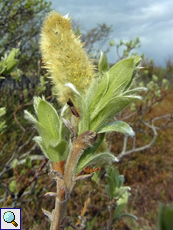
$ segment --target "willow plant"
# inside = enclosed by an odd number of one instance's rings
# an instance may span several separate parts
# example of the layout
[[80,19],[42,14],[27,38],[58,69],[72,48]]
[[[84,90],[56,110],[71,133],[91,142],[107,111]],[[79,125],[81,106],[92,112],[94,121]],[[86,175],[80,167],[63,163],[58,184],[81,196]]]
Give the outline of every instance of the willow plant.
[[121,216],[124,209],[127,203],[129,187],[123,187],[123,179],[114,168],[111,163],[119,161],[106,147],[100,148],[103,143],[106,132],[121,132],[127,135],[133,136],[134,132],[128,124],[122,121],[110,121],[114,117],[132,102],[142,98],[136,94],[146,88],[130,89],[137,72],[139,68],[140,60],[138,56],[128,58],[119,62],[109,69],[108,62],[106,56],[102,52],[99,62],[99,72],[96,74],[95,67],[85,51],[79,37],[76,37],[71,28],[71,23],[69,18],[53,11],[47,17],[43,25],[40,44],[42,52],[44,68],[48,71],[47,75],[51,78],[56,88],[57,96],[57,100],[63,106],[59,115],[54,107],[42,97],[34,97],[34,106],[36,117],[25,111],[25,118],[32,122],[38,131],[39,136],[34,137],[34,141],[37,142],[45,155],[50,161],[51,168],[49,174],[56,179],[57,185],[57,193],[50,192],[46,194],[55,197],[55,209],[51,212],[43,210],[44,214],[48,216],[51,222],[50,230],[57,230],[69,224],[65,215],[68,201],[76,181],[85,179],[94,175],[95,169],[90,170],[89,174],[82,175],[81,172],[88,167],[102,167],[107,165],[111,165],[107,170],[107,175],[108,183],[106,191],[110,199],[117,199],[117,205],[114,209],[114,215],[108,220],[107,229],[109,229],[113,221]]

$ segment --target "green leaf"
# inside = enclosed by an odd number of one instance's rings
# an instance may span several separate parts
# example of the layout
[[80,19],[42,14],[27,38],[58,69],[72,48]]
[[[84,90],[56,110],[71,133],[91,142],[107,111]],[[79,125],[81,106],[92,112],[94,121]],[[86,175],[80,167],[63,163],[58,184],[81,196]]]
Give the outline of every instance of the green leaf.
[[48,144],[48,147],[46,147],[41,137],[39,136],[35,137],[33,139],[40,147],[45,155],[50,161],[57,162],[61,161],[65,159],[67,155],[67,142],[65,140],[61,140],[60,142],[56,143],[56,145],[54,144],[55,145]]
[[113,193],[115,188],[115,184],[113,178],[111,176],[107,175],[106,176],[108,183],[109,184],[105,186],[105,189],[108,196],[110,200],[113,198]]
[[27,168],[31,168],[32,166],[32,162],[30,157],[27,157],[26,160],[26,166]]
[[38,119],[40,123],[53,138],[57,140],[59,139],[59,135],[58,131],[59,127],[59,117],[56,111],[52,105],[51,105],[47,102],[43,100],[41,100],[38,105],[37,113],[38,117]]
[[143,91],[148,91],[148,89],[144,87],[139,87],[134,89],[126,91],[121,95],[125,96],[129,96],[136,95],[136,93],[141,93]]
[[5,107],[1,107],[3,108],[0,108],[0,116],[3,116],[6,112],[6,108]]
[[[119,181],[118,186],[119,188],[123,186],[124,180],[124,175],[119,175],[118,178],[118,183]],[[128,188],[129,188],[129,187],[128,186]]]
[[134,60],[134,68],[133,73],[131,79],[125,88],[124,91],[125,92],[130,88],[137,73],[137,71],[139,68],[140,63],[141,61],[141,57],[137,56],[134,57],[133,55],[132,57]]
[[106,56],[101,50],[101,53],[98,66],[99,70],[99,72],[101,75],[105,72],[108,71],[109,67],[109,64]]
[[109,197],[109,199],[112,199],[114,196],[115,190],[116,192],[117,187],[119,187],[119,172],[117,167],[113,168],[115,167],[108,166],[110,167],[107,167],[105,177],[107,178],[108,184],[109,185],[106,185],[105,189]]
[[67,142],[65,140],[61,140],[57,145],[53,147],[54,146],[49,145],[48,148],[48,157],[51,161],[56,162],[58,162],[66,159],[67,155]]
[[90,119],[94,119],[92,118],[99,114],[99,111],[103,109],[107,103],[111,100],[111,98],[116,96],[121,95],[121,94],[130,81],[131,80],[134,69],[134,60],[133,58],[130,58],[123,60],[114,65],[108,72],[109,78],[109,86],[107,91],[105,95],[100,95],[100,92],[104,92],[105,88],[107,84],[105,84],[106,78],[105,80],[106,75],[104,76],[102,80],[98,85],[98,87],[94,88],[94,93],[99,96],[99,100],[95,101],[91,97],[92,103],[91,103],[92,105],[94,101],[94,107],[92,106],[89,107],[90,117]]
[[117,219],[125,217],[129,217],[134,218],[137,222],[138,218],[136,216],[129,213],[124,213],[120,214],[117,218]]
[[26,174],[26,170],[24,169],[23,168],[20,172],[20,175],[22,175]]
[[134,70],[134,60],[133,58],[130,58],[123,60],[114,65],[109,71],[110,79],[110,85],[109,94],[113,96],[112,93],[115,95],[117,95],[121,93],[130,81]]
[[117,181],[118,185],[114,191],[113,196],[114,199],[119,199],[122,195],[130,190],[131,190],[131,188],[127,186],[121,186],[120,188],[119,183],[119,181]]
[[21,49],[17,49],[13,48],[7,58],[6,61],[7,62],[14,60],[15,58],[18,54],[20,50]]
[[59,138],[61,139],[65,139],[65,133],[66,127],[62,119],[64,116],[69,106],[66,104],[65,105],[62,109],[60,115],[60,119],[61,117],[60,121],[59,134]]
[[48,159],[49,157],[48,156],[48,152],[46,146],[45,146],[43,141],[41,137],[39,136],[35,136],[33,139],[39,146],[42,150],[44,154]]
[[122,121],[116,121],[112,122],[103,127],[100,131],[97,132],[99,133],[103,133],[116,131],[117,132],[121,132],[125,134],[127,134],[131,136],[134,136],[135,134],[131,127],[126,123]]
[[60,116],[61,118],[64,117],[66,112],[69,107],[67,104],[65,104],[61,111]]
[[154,82],[158,82],[158,77],[154,74],[153,73],[152,78]]
[[[47,149],[49,145],[54,139],[52,137],[44,127],[38,122],[37,121],[36,127],[39,133],[46,148]],[[56,140],[57,142],[59,141],[57,140]]]
[[37,124],[38,121],[36,119],[33,115],[26,110],[24,110],[24,118],[31,122],[31,123],[36,124]]
[[[86,155],[91,154],[91,155],[95,153],[96,151],[101,145],[104,139],[105,135],[104,133],[102,134],[98,134],[97,139],[92,147],[88,147],[84,152],[82,156],[82,157]],[[80,159],[82,160],[81,157]]]
[[161,203],[159,205],[159,209],[158,224],[158,230],[168,230],[173,229],[173,203],[172,203],[169,205],[165,205]]
[[14,192],[16,188],[16,180],[12,180],[9,185],[9,190],[12,192]]
[[109,152],[104,152],[102,153],[98,153],[97,155],[97,153],[93,155],[87,155],[87,157],[82,159],[83,160],[80,160],[77,166],[77,172],[80,172],[82,169],[92,165],[100,166],[108,164],[112,164],[114,162],[118,162],[118,160],[114,155]]
[[106,176],[108,183],[108,184],[105,188],[108,195],[110,199],[115,198],[113,199],[118,199],[123,196],[122,195],[130,190],[130,187],[124,186],[122,188],[122,186],[124,182],[124,177],[123,175],[119,175],[119,172],[117,167],[114,168],[109,166],[106,170],[105,178]]
[[95,110],[99,102],[104,96],[107,92],[109,85],[109,76],[108,72],[100,79],[97,78],[93,80],[88,90],[87,89],[86,98],[86,103],[89,109],[90,117],[91,117]]
[[134,59],[134,63],[136,68],[140,65],[142,58],[140,56],[136,55],[137,56],[133,57]]
[[13,168],[16,168],[18,163],[18,159],[14,159],[12,165]]
[[96,215],[91,221],[87,221],[87,223],[86,230],[94,230],[95,229],[94,226],[96,222],[97,218],[98,213],[97,215],[96,213]]
[[83,97],[82,96],[76,89],[74,85],[71,83],[66,83],[65,86],[70,88],[73,91],[78,102],[78,105],[81,111],[80,121],[78,126],[79,130],[78,131],[78,135],[79,135],[84,132],[89,130],[89,117],[88,108]]
[[164,214],[164,218],[165,228],[164,229],[166,230],[173,229],[173,208],[172,210],[170,209],[168,210],[166,210]]
[[[117,167],[114,168],[109,166],[106,170],[105,178],[106,177],[111,177],[113,180],[116,187],[118,187],[119,183],[118,184],[119,172]],[[109,180],[108,181],[109,183]]]
[[113,219],[117,219],[119,215],[123,212],[127,204],[128,200],[128,192],[124,192],[120,198],[118,199],[116,209],[115,208]]
[[91,158],[89,157],[95,153],[95,152],[99,147],[104,139],[105,135],[106,134],[99,134],[97,137],[97,139],[92,147],[88,147],[84,152],[80,158],[78,162],[77,169],[77,173],[81,171],[83,169],[82,166],[83,165],[84,165],[88,158]]
[[19,51],[19,49],[15,49],[13,48],[8,56],[7,55],[6,53],[4,56],[4,58],[1,58],[0,67],[0,74],[8,75],[17,65],[19,61],[16,59],[15,58]]
[[[5,70],[6,66],[4,62],[0,62],[0,75],[3,74],[4,70]],[[4,77],[0,77],[0,79],[6,79]]]
[[15,59],[10,61],[9,60],[6,64],[6,67],[4,71],[3,72],[4,76],[5,75],[11,74],[10,73],[18,64],[19,60]]
[[34,100],[33,105],[34,105],[34,109],[37,115],[38,106],[41,100],[45,100],[43,99],[42,99],[39,97],[34,96]]
[[105,125],[107,125],[110,120],[111,119],[115,116],[132,102],[137,99],[141,99],[141,97],[139,96],[119,96],[111,99],[103,108],[98,110],[94,115],[90,122],[90,130],[94,131],[98,131],[102,129]]
[[1,134],[4,133],[5,128],[7,127],[6,122],[7,121],[3,121],[1,122],[0,123],[0,132]]

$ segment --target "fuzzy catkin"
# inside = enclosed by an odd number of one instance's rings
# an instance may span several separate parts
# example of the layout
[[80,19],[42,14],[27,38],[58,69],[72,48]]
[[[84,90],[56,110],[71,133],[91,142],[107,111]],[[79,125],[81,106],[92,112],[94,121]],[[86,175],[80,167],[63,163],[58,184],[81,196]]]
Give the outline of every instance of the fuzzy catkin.
[[80,37],[76,37],[71,28],[71,24],[69,16],[63,16],[59,13],[52,11],[48,16],[45,21],[42,28],[40,45],[42,53],[42,61],[44,66],[47,70],[52,80],[55,85],[58,97],[58,101],[63,105],[63,104],[67,103],[68,99],[71,98],[75,100],[73,93],[69,88],[64,86],[65,83],[70,83],[74,84],[78,91],[84,94],[91,83],[92,79],[95,75],[94,71],[94,67],[92,63],[89,59],[84,50],[83,45],[81,42]]

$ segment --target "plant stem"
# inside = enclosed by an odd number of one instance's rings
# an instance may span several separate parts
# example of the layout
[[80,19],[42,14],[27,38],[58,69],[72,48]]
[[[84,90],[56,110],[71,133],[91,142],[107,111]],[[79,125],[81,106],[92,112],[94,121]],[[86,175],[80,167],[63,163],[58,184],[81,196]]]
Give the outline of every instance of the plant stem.
[[112,229],[113,217],[115,209],[115,208],[114,204],[111,203],[111,209],[109,213],[109,218],[107,222],[107,230],[111,230]]
[[52,161],[51,166],[53,170],[63,174],[61,178],[58,174],[55,178],[57,182],[57,190],[56,197],[55,208],[52,213],[52,220],[50,230],[60,230],[60,227],[64,219],[68,201],[70,197],[70,194],[76,182],[75,181],[75,170],[80,157],[86,148],[93,145],[97,137],[97,133],[92,131],[87,131],[79,135],[79,136],[74,144],[67,158],[65,165],[65,170],[63,164],[60,164],[63,162],[53,162]]
[[65,189],[64,188],[64,180],[59,178],[57,178],[57,195],[55,203],[55,208],[52,213],[53,217],[53,221],[52,219],[50,230],[60,230],[60,226],[62,221],[64,218],[67,206],[68,200]]

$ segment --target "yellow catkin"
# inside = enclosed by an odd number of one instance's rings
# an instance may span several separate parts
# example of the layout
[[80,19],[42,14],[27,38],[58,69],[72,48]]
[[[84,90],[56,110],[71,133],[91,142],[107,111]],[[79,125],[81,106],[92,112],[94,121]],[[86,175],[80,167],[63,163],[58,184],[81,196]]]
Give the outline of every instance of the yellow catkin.
[[80,40],[80,36],[76,37],[71,28],[71,18],[68,18],[68,16],[63,16],[59,13],[52,11],[48,16],[45,21],[42,28],[41,35],[41,39],[40,43],[43,59],[42,59],[45,67],[48,71],[52,78],[52,80],[55,85],[59,102],[63,105],[68,101],[69,97],[75,100],[73,93],[70,89],[64,86],[65,83],[71,83],[75,85],[76,89],[84,95],[86,91],[90,85],[95,74],[94,67],[86,54],[84,50],[83,45]]

